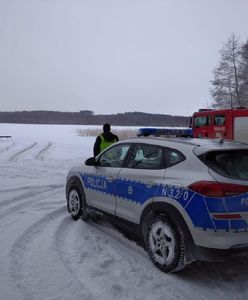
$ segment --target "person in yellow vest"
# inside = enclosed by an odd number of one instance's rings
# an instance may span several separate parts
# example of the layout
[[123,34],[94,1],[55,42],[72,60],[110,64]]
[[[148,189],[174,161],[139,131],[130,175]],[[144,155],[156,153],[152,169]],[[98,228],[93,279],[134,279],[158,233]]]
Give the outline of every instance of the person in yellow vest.
[[99,135],[98,135],[94,144],[93,152],[95,157],[106,148],[119,140],[118,136],[112,133],[111,131],[111,127],[109,123],[105,123],[103,126],[103,132]]

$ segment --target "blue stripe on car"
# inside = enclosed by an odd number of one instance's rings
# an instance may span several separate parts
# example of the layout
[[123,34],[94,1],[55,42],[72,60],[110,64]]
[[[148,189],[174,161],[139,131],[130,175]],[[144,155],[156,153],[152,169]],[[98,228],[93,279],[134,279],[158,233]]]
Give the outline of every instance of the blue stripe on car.
[[179,187],[171,185],[150,185],[133,180],[128,180],[119,178],[115,180],[110,180],[106,177],[93,174],[80,173],[85,189],[91,189],[98,192],[116,196],[124,201],[131,201],[143,206],[145,202],[154,197],[166,197],[175,200],[184,208],[191,220],[194,226],[202,228],[204,230],[220,230],[233,231],[248,230],[248,223],[245,219],[235,220],[216,220],[210,216],[214,213],[224,214],[232,212],[232,213],[247,212],[248,210],[248,206],[241,205],[241,201],[243,198],[248,199],[248,193],[242,195],[222,198],[216,198],[206,197],[186,188]]

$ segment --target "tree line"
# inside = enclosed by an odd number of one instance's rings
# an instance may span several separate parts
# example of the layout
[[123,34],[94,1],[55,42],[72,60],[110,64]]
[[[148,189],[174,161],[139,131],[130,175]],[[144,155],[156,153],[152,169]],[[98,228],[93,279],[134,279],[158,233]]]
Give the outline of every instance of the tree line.
[[0,123],[15,123],[38,124],[66,124],[89,125],[101,125],[107,122],[113,125],[120,126],[172,126],[189,127],[189,117],[183,116],[175,116],[159,114],[152,114],[140,112],[129,112],[105,115],[95,115],[93,111],[84,110],[79,112],[70,112],[48,111],[27,111],[5,112],[0,112]]
[[244,43],[241,42],[239,37],[234,34],[233,33],[224,44],[220,52],[220,59],[217,66],[213,72],[213,80],[211,81],[211,85],[210,92],[213,98],[213,108],[227,108],[244,107],[248,107],[248,40]]

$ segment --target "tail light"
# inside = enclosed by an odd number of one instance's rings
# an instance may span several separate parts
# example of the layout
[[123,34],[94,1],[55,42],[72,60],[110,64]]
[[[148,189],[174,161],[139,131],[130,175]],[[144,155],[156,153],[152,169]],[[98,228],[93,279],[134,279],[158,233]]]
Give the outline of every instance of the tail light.
[[212,181],[198,181],[188,186],[188,188],[192,190],[205,196],[212,197],[224,197],[238,195],[248,192],[248,186],[239,185],[235,184],[224,183],[220,183]]

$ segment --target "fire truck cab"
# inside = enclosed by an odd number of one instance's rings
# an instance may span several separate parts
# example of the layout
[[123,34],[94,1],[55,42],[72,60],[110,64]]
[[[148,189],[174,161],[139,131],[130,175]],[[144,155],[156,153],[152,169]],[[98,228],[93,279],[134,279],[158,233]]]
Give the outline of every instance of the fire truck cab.
[[235,140],[248,143],[248,108],[239,108],[235,109],[226,109],[220,110],[202,109],[197,112],[193,113],[192,121],[193,137],[200,138],[221,138],[226,139]]

